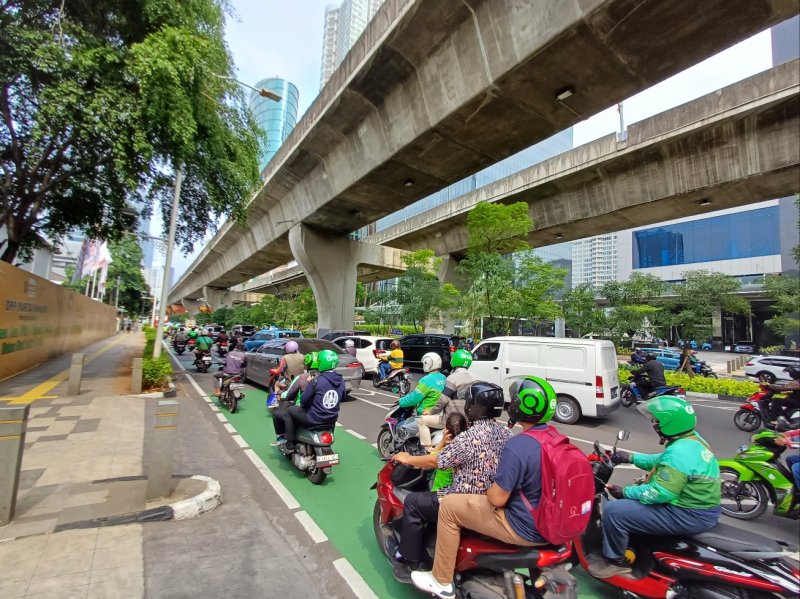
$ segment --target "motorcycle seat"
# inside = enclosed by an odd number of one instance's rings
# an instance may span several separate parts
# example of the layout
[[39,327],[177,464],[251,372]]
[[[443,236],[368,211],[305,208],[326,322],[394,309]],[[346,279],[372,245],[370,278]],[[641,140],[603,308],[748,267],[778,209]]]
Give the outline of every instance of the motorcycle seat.
[[710,531],[688,536],[693,539],[716,549],[729,552],[779,552],[784,549],[777,541],[756,533],[724,524],[719,524]]
[[333,432],[334,428],[335,428],[335,424],[323,424],[319,425],[315,425],[306,427],[302,427],[309,431],[326,431]]

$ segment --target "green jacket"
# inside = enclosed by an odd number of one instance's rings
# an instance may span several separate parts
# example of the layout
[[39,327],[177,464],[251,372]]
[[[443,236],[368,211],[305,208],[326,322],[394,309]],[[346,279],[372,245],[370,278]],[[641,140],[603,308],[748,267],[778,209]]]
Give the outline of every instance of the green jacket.
[[720,474],[718,462],[708,445],[700,436],[693,432],[666,443],[665,452],[658,454],[647,454],[633,453],[632,462],[639,468],[652,471],[647,484],[624,487],[625,498],[637,500],[644,504],[661,504],[666,503],[687,509],[711,509],[720,506]]
[[429,373],[420,379],[414,391],[399,400],[400,407],[416,407],[417,414],[421,414],[423,411],[432,407],[436,404],[445,386],[446,377],[438,371]]

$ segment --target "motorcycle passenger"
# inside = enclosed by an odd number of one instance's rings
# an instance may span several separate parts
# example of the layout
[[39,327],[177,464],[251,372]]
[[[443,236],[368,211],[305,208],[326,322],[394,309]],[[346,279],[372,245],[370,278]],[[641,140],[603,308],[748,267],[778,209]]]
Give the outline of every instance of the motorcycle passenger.
[[272,443],[272,446],[279,446],[284,438],[284,433],[285,429],[283,419],[289,406],[296,405],[308,385],[318,373],[319,366],[318,357],[318,352],[310,352],[304,355],[304,364],[305,372],[300,374],[292,381],[287,390],[282,393],[276,409],[273,413],[273,423],[276,433],[276,441]]
[[202,356],[202,355],[210,353],[212,347],[214,342],[213,342],[212,338],[205,333],[201,333],[196,338],[196,343],[194,355],[195,355],[195,361],[198,361]]
[[335,370],[339,363],[338,353],[328,349],[318,352],[319,375],[309,382],[300,400],[300,405],[289,405],[283,417],[283,438],[279,438],[276,444],[285,444],[288,451],[293,451],[296,425],[307,427],[312,427],[324,425],[335,425],[338,418],[341,403],[346,393],[344,378]]
[[429,409],[423,409],[422,416],[418,419],[420,444],[427,447],[431,445],[431,429],[442,429],[445,419],[453,412],[464,413],[464,398],[458,395],[458,390],[471,383],[476,379],[467,370],[472,365],[473,357],[469,351],[459,348],[451,357],[451,363],[452,371],[446,380],[444,388],[436,404]]
[[183,326],[175,333],[174,337],[173,346],[175,346],[179,343],[185,343],[189,340],[187,334]]
[[[441,500],[451,494],[483,494],[488,490],[495,475],[501,454],[512,434],[510,429],[494,420],[502,413],[503,399],[502,389],[488,383],[477,382],[464,390],[466,418],[473,424],[467,430],[457,436],[436,455],[421,456],[422,462],[415,465],[429,468],[436,467],[440,470],[452,469],[453,475],[452,483],[434,493],[424,492],[411,493],[405,500],[401,539],[399,554],[411,569],[418,568],[422,559],[424,530],[426,525],[437,522]],[[401,463],[411,463],[409,454],[401,453],[392,458]],[[405,569],[400,565],[394,564],[396,573]],[[403,571],[404,578],[409,575]]]
[[639,369],[631,371],[632,377],[640,377],[645,376],[648,378],[640,378],[635,382],[638,388],[642,399],[646,400],[651,392],[656,388],[666,386],[666,381],[664,373],[664,366],[656,358],[655,354],[649,353],[645,357],[645,362]]
[[651,471],[646,484],[629,486],[607,485],[608,493],[620,501],[607,502],[604,506],[602,518],[603,544],[603,559],[589,567],[590,573],[599,578],[630,574],[631,564],[624,558],[630,534],[647,535],[692,535],[710,530],[717,524],[721,512],[720,501],[720,472],[717,460],[706,441],[695,432],[697,420],[693,407],[686,401],[674,396],[661,396],[640,404],[637,409],[650,420],[666,449],[660,454],[648,454],[619,451],[611,457],[614,463],[631,463],[641,469]]
[[773,397],[762,400],[762,413],[768,407],[769,419],[774,422],[777,418],[785,410],[789,412],[800,409],[800,368],[792,367],[788,367],[783,370],[789,375],[791,380],[782,384],[764,384],[768,389],[777,393],[789,393],[785,398],[777,398]]
[[[462,527],[497,539],[505,543],[529,547],[547,543],[539,534],[525,500],[531,505],[538,504],[541,494],[541,446],[538,440],[527,435],[515,435],[505,444],[491,485],[485,494],[450,495],[442,499],[438,523],[434,564],[432,572],[412,571],[412,580],[417,588],[440,597],[453,597],[453,578]],[[510,389],[511,401],[507,408],[510,420],[519,422],[523,429],[547,429],[546,423],[552,418],[556,405],[556,395],[551,385],[541,378],[531,376],[515,382]]]
[[[290,340],[285,344],[284,349],[285,354],[281,358],[279,365],[275,368],[269,371],[273,379],[277,380],[282,376],[290,381],[303,372],[304,368],[304,355],[298,352],[299,347],[296,341]],[[276,384],[276,393],[283,391],[285,387],[278,388],[279,384]]]
[[[800,453],[795,453],[786,457],[786,464],[793,476],[795,487],[795,492],[800,493]],[[794,430],[785,432],[782,437],[777,438],[775,441],[776,444],[782,446],[790,446],[792,442],[800,441],[800,429],[796,429]]]
[[214,391],[214,396],[219,397],[225,380],[237,375],[241,375],[246,365],[246,354],[235,344],[230,344],[229,351],[226,356],[223,369],[213,375],[217,380],[217,385]]
[[199,332],[197,328],[198,327],[191,327],[190,331],[187,334],[188,338],[196,340],[199,336]]
[[630,363],[632,365],[640,365],[646,363],[646,358],[642,349],[637,347],[631,356]]
[[385,383],[391,374],[391,373],[403,368],[404,356],[398,340],[393,340],[390,345],[390,351],[388,355],[384,353],[381,357],[381,361],[378,367],[381,378],[381,383]]
[[347,339],[344,343],[344,348],[345,352],[349,354],[355,359],[357,351],[355,347],[354,341],[351,339]]
[[[423,411],[432,407],[437,403],[446,383],[446,378],[440,371],[442,364],[441,356],[434,352],[428,352],[422,356],[421,362],[425,375],[420,380],[413,391],[399,400],[399,406],[405,408],[415,408],[416,415],[421,415]],[[428,435],[428,445],[430,445],[430,435]]]

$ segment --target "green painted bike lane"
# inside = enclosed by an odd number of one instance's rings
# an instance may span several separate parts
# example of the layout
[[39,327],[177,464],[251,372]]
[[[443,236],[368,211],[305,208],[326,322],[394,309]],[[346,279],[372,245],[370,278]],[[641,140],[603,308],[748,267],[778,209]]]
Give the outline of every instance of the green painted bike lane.
[[[266,392],[258,389],[249,389],[236,414],[231,414],[222,406],[216,403],[232,425],[272,472],[287,488],[326,535],[343,557],[347,558],[376,595],[382,599],[419,599],[424,595],[411,586],[399,583],[394,579],[390,565],[378,546],[373,530],[372,515],[377,496],[376,491],[370,488],[383,464],[375,448],[365,441],[358,439],[338,426],[335,432],[335,448],[341,459],[322,485],[313,485],[302,472],[296,470],[276,448],[269,446],[275,437],[271,414],[265,409]],[[615,591],[592,579],[576,568],[575,573],[579,581],[579,597],[589,599],[599,599],[620,596]],[[276,494],[275,501],[281,502]]]

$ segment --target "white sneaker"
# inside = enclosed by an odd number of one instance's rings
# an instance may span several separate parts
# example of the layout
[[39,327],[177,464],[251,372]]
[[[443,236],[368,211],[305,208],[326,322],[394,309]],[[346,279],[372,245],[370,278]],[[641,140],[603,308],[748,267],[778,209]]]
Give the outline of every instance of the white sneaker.
[[411,571],[411,577],[412,581],[415,586],[422,591],[430,593],[441,599],[452,599],[455,597],[453,584],[442,585],[435,579],[430,571]]

